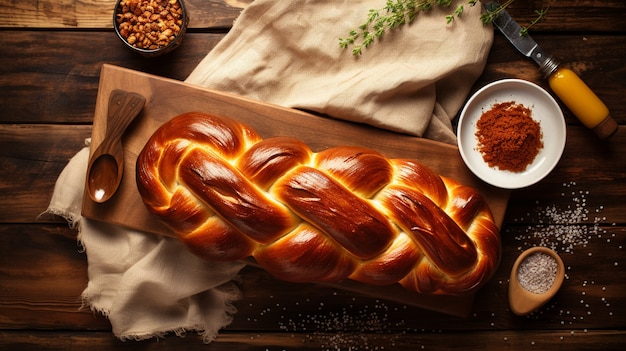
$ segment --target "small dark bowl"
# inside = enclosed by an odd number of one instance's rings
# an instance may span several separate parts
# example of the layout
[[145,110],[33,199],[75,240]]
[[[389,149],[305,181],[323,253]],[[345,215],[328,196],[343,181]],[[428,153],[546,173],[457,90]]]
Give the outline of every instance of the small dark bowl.
[[[182,11],[182,23],[179,27],[179,32],[175,35],[174,39],[170,41],[165,45],[153,49],[141,48],[132,44],[122,35],[119,24],[117,20],[118,16],[123,11],[120,3],[124,0],[117,0],[113,13],[113,25],[117,36],[128,49],[145,57],[155,57],[163,55],[172,51],[182,44],[182,40],[186,32],[189,21],[189,17],[185,5],[184,0],[177,0]],[[148,23],[153,23],[148,20]]]

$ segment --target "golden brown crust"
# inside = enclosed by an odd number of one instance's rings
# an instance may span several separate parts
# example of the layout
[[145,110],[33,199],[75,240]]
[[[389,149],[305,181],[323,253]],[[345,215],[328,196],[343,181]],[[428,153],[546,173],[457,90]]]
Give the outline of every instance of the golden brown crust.
[[354,280],[376,285],[400,284],[407,289],[427,294],[463,294],[473,291],[491,277],[499,263],[501,253],[499,233],[487,204],[475,190],[438,175],[416,161],[386,158],[378,152],[360,147],[336,147],[315,154],[301,141],[291,138],[261,139],[252,129],[232,120],[202,113],[187,113],[172,119],[155,132],[137,159],[137,186],[147,208],[171,228],[191,251],[208,260],[238,260],[251,256],[270,273],[281,279],[302,282]]

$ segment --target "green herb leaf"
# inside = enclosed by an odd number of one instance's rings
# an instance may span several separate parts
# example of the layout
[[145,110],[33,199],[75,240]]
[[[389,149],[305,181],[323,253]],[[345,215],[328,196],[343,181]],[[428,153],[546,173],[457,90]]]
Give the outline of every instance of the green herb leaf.
[[[340,47],[346,49],[353,45],[352,55],[357,56],[362,55],[363,49],[368,47],[373,44],[376,39],[380,39],[388,30],[392,30],[401,26],[412,23],[420,12],[432,10],[435,6],[444,7],[450,7],[454,0],[387,0],[385,6],[378,10],[370,9],[367,15],[365,22],[358,27],[358,30],[350,30],[348,38],[339,38],[339,43]],[[491,22],[498,16],[500,12],[507,8],[514,0],[508,0],[500,5],[494,3],[482,13],[480,18],[483,23],[487,24]],[[549,6],[543,9],[535,11],[537,18],[530,23],[527,27],[522,28],[520,35],[525,35],[530,27],[544,20]],[[462,16],[464,10],[464,4],[460,4],[455,8],[453,12],[445,16],[446,23],[451,23],[457,18]],[[478,3],[478,0],[466,0],[465,5],[474,6]]]

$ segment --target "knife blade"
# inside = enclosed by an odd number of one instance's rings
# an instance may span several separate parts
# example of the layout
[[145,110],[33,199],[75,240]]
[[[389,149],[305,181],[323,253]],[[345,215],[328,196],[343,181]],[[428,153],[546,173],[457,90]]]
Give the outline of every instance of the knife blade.
[[[503,10],[493,19],[493,23],[514,47],[523,54],[523,55],[532,59],[541,67],[543,67],[546,61],[551,59],[551,57],[547,56],[534,39],[529,34],[522,35],[522,27],[511,17],[509,13]],[[496,8],[500,5],[494,2],[491,2],[486,5],[487,8]]]
[[559,63],[553,56],[546,54],[532,37],[526,33],[522,34],[522,29],[506,10],[500,9],[500,5],[496,2],[489,2],[484,4],[485,9],[490,12],[499,11],[492,23],[520,53],[530,58],[538,65],[541,72],[548,82],[552,90],[579,120],[587,127],[593,130],[600,139],[605,139],[616,133],[618,126],[614,119],[610,116],[609,110],[596,94],[572,71],[566,68],[560,68]]

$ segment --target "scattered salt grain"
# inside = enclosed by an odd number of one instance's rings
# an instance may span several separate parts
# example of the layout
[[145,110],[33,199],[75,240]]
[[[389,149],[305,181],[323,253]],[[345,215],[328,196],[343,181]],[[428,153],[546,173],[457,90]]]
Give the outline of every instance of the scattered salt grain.
[[[525,241],[531,239],[540,239],[538,245],[548,247],[558,252],[565,253],[573,253],[576,246],[586,247],[590,237],[604,234],[599,224],[607,218],[594,217],[592,226],[581,224],[590,220],[589,215],[590,211],[587,207],[587,195],[589,195],[589,191],[571,191],[570,193],[562,192],[560,196],[566,196],[571,195],[572,204],[564,208],[559,208],[554,205],[549,205],[542,208],[537,208],[536,212],[542,216],[538,218],[539,224],[527,227],[526,234],[515,237],[519,241]],[[575,182],[563,183],[564,187],[572,188],[577,185]],[[598,212],[603,209],[603,205],[594,211]],[[540,202],[536,202],[538,206]]]

